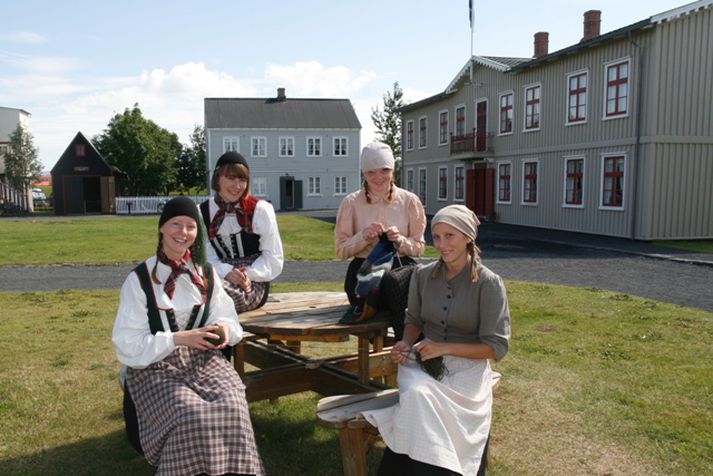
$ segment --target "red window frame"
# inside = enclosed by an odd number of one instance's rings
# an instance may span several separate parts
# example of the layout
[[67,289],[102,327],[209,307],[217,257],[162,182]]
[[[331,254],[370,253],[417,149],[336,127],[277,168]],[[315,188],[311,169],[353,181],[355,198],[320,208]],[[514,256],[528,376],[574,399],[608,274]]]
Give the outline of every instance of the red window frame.
[[568,78],[568,105],[567,122],[572,123],[581,122],[586,120],[586,100],[588,72],[584,72],[573,75]]
[[609,207],[623,207],[624,182],[625,160],[625,156],[613,156],[604,158],[602,188],[602,206]]
[[439,168],[438,171],[439,177],[439,181],[438,198],[442,200],[447,199],[447,168]]
[[508,164],[498,164],[498,178],[499,182],[498,189],[498,200],[501,202],[511,202],[511,164],[507,163]]
[[78,157],[86,157],[86,148],[85,144],[75,144],[75,156]]
[[465,107],[461,106],[456,109],[456,131],[455,135],[458,137],[461,137],[465,135]]
[[446,144],[448,140],[448,111],[444,111],[439,114],[439,144]]
[[459,166],[454,168],[455,181],[454,200],[463,200],[465,196],[464,193],[464,174],[465,170],[463,166]]
[[537,188],[538,162],[525,162],[523,168],[524,172],[523,189],[523,203],[537,203]]
[[525,89],[525,129],[528,130],[536,129],[540,127],[540,111],[541,89],[541,85],[537,85]]
[[583,188],[583,171],[584,159],[581,158],[566,159],[566,180],[565,203],[569,205],[581,205],[583,196],[582,192]]
[[500,133],[511,133],[513,130],[513,103],[514,93],[507,93],[500,96],[500,125],[499,129]]
[[627,114],[628,110],[628,98],[629,62],[625,61],[619,63],[607,66],[606,71],[606,96],[605,113],[606,117],[615,117]]

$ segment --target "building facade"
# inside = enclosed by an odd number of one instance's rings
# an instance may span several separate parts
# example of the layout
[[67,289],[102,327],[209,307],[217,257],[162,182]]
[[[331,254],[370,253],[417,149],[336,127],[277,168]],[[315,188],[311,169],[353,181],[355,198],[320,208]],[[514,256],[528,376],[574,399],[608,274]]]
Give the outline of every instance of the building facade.
[[18,125],[22,125],[27,130],[29,130],[29,123],[30,113],[25,110],[0,106],[0,178],[4,178],[5,174],[5,170],[4,155],[9,151],[10,135],[15,132]]
[[646,240],[713,238],[713,80],[713,0],[701,0],[605,34],[599,34],[600,11],[585,12],[583,39],[577,44],[549,54],[547,32],[536,33],[534,58],[509,58],[473,56],[443,92],[402,108],[403,185],[420,196],[429,215],[450,203],[465,203],[482,216],[506,223]]
[[359,137],[361,126],[349,99],[287,99],[284,88],[279,88],[276,98],[205,98],[205,125],[207,156],[207,167],[210,178],[218,157],[228,150],[238,151],[245,157],[250,167],[252,193],[257,197],[271,201],[276,210],[319,209],[336,209],[345,195],[360,186],[358,162],[360,147]]

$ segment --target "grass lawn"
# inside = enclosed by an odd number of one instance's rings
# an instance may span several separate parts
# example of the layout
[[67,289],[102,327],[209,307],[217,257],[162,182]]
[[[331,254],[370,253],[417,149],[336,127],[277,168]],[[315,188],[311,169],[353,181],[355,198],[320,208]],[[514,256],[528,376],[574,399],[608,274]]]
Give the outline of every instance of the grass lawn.
[[655,245],[669,248],[676,249],[698,253],[713,253],[713,240],[693,240],[689,241],[654,241]]
[[[494,475],[584,474],[671,475],[708,475],[713,464],[713,314],[602,290],[507,282],[513,318],[513,335],[510,353],[494,367],[504,375],[495,394],[490,473]],[[118,294],[117,290],[28,293],[0,293],[0,348],[0,475],[153,474],[153,470],[130,447],[124,435],[117,364],[110,339]],[[279,399],[278,403],[256,402],[250,407],[259,446],[270,475],[341,475],[337,432],[315,426],[316,393],[304,393]],[[337,345],[356,349],[356,343],[305,345],[304,353],[317,357],[343,352]],[[274,291],[340,290],[341,283],[275,285]],[[372,469],[378,464],[379,448],[370,457]]]

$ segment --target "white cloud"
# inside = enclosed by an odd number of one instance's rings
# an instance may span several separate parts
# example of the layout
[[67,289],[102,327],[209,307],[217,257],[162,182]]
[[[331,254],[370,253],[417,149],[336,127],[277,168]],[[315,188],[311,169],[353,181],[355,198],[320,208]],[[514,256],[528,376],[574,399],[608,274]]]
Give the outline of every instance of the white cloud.
[[44,44],[47,40],[44,36],[38,33],[26,31],[13,31],[0,34],[0,40],[9,42],[13,43],[24,44]]
[[264,75],[265,82],[274,84],[278,87],[286,87],[288,96],[334,98],[345,98],[358,91],[377,78],[377,73],[370,71],[364,71],[354,72],[345,66],[338,66],[326,67],[316,61],[298,62],[293,65],[279,65],[269,64]]

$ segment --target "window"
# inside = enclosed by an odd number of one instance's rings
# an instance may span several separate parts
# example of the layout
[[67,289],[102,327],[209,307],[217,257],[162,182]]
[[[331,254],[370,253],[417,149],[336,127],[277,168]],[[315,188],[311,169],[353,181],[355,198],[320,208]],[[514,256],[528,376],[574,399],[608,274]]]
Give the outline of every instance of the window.
[[448,176],[447,167],[439,167],[438,172],[438,178],[439,176],[438,185],[438,200],[446,200],[448,195]]
[[265,177],[253,177],[251,181],[251,193],[256,196],[261,197],[267,197],[267,181]]
[[85,144],[75,144],[75,156],[78,157],[85,157],[86,155],[86,151]]
[[629,60],[606,66],[606,86],[605,119],[626,116],[628,111]]
[[407,150],[413,150],[414,146],[414,121],[411,120],[406,123],[406,142]]
[[419,171],[419,184],[418,195],[425,208],[426,202],[426,169],[422,167]]
[[623,209],[624,189],[625,157],[620,154],[615,156],[603,156],[602,171],[602,183],[601,206],[605,208],[616,208]]
[[338,176],[336,177],[335,178],[335,183],[334,185],[335,195],[345,195],[347,192],[347,177],[345,176]]
[[465,181],[464,172],[465,169],[464,166],[456,166],[454,169],[455,181],[454,200],[459,201],[463,201],[465,197],[464,190]]
[[4,155],[8,153],[9,151],[9,146],[5,144],[0,144],[0,155]]
[[455,136],[460,137],[464,136],[466,128],[465,115],[465,106],[460,106],[456,108],[455,113],[456,119]]
[[446,144],[448,141],[448,111],[441,111],[439,114],[439,145]]
[[522,204],[527,204],[532,205],[537,203],[538,173],[538,161],[525,161],[523,164],[523,183]]
[[318,157],[322,155],[321,152],[322,147],[321,146],[322,140],[321,142],[321,137],[307,137],[306,148],[307,146],[306,153],[307,157]]
[[279,137],[279,157],[294,157],[294,137]]
[[236,135],[235,137],[223,137],[223,152],[234,151],[239,153],[239,139]]
[[588,72],[581,72],[569,75],[567,79],[568,85],[567,112],[567,118],[566,122],[570,124],[586,122],[587,110],[587,94]]
[[425,148],[427,145],[427,117],[423,117],[419,119],[419,148]]
[[346,157],[348,154],[348,137],[334,137],[333,142],[333,156]]
[[267,157],[266,149],[266,145],[267,141],[266,137],[251,137],[251,157]]
[[321,184],[320,177],[308,177],[308,195],[314,196],[315,195],[321,195]]
[[565,205],[574,206],[581,206],[583,203],[583,185],[584,159],[580,157],[575,158],[565,158]]
[[498,186],[497,203],[511,203],[511,163],[498,163]]
[[525,131],[536,130],[540,129],[541,91],[541,85],[535,85],[530,87],[525,87]]
[[406,173],[406,189],[409,191],[413,192],[415,191],[414,182],[414,171],[413,169],[409,169]]
[[501,94],[499,97],[500,112],[499,113],[499,134],[511,134],[513,130],[513,100],[514,94],[510,91],[509,93]]

